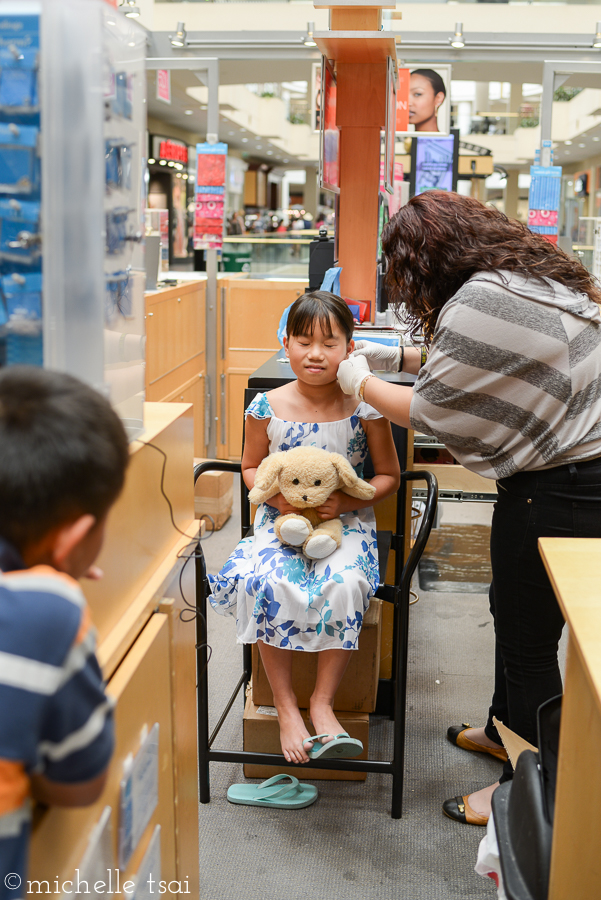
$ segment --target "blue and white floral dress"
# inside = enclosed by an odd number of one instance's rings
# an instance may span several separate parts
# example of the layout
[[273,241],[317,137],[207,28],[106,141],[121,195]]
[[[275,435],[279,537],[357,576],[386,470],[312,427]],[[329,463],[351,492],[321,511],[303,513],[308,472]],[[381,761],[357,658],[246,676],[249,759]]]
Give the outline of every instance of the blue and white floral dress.
[[[366,508],[342,515],[343,535],[341,547],[323,560],[310,560],[297,548],[285,546],[275,537],[273,523],[280,513],[267,502],[258,507],[254,522],[254,536],[242,540],[218,575],[209,577],[212,590],[210,603],[217,612],[236,616],[238,642],[243,643],[262,641],[283,648],[312,651],[336,648],[356,649],[364,613],[379,582],[375,519],[373,508]],[[361,420],[380,418],[380,414],[366,403],[360,403],[350,418],[333,422],[313,423],[290,422],[276,417],[265,394],[257,394],[245,413],[259,419],[270,419],[267,428],[270,453],[301,446],[315,446],[344,455],[361,477],[367,450],[367,439]]]

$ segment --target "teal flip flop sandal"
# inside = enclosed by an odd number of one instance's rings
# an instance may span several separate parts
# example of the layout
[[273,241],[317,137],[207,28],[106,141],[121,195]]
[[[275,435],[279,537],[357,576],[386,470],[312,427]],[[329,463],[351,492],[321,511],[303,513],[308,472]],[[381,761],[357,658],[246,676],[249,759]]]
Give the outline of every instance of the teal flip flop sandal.
[[[234,784],[227,790],[227,798],[230,803],[246,805],[269,807],[283,809],[297,809],[306,807],[314,803],[318,795],[317,787],[310,784],[300,784],[298,779],[293,776],[282,774],[278,774],[258,785],[254,784]],[[280,784],[285,778],[289,783]]]
[[345,758],[352,758],[360,755],[363,751],[363,746],[361,741],[351,738],[345,731],[337,735],[330,741],[324,744],[320,743],[320,738],[328,736],[328,733],[318,735],[305,739],[302,746],[309,741],[313,741],[313,748],[310,750],[304,749],[310,759]]

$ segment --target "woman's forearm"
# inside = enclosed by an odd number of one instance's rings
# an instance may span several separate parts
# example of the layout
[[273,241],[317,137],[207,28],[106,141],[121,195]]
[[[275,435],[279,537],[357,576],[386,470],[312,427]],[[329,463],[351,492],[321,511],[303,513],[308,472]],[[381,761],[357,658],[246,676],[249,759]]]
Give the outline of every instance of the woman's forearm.
[[417,375],[421,366],[421,348],[412,346],[405,346],[403,352],[403,360],[402,371],[408,374]]
[[364,400],[381,413],[384,417],[398,425],[407,429],[411,428],[409,417],[410,406],[414,388],[386,382],[376,376],[368,378],[365,384],[363,394]]

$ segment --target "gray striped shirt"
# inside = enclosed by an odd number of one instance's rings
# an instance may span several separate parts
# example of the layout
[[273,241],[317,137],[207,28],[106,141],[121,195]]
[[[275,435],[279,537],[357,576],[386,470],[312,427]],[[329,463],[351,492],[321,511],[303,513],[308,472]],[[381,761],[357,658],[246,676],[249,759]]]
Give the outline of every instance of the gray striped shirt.
[[480,273],[472,277],[441,310],[427,362],[416,381],[411,408],[411,422],[413,429],[437,437],[463,466],[488,478],[508,477],[518,471],[544,469],[601,455],[601,318],[597,304],[555,282],[543,281],[508,272]]

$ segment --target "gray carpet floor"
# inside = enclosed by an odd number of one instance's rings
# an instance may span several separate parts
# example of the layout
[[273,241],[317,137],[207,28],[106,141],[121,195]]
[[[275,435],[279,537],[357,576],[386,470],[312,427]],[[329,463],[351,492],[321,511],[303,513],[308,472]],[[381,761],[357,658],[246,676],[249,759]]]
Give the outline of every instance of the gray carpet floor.
[[[485,829],[457,824],[441,814],[441,803],[446,797],[467,793],[494,782],[500,774],[501,764],[492,758],[463,751],[445,740],[447,726],[462,722],[483,723],[492,690],[493,629],[485,593],[420,592],[420,601],[411,608],[405,790],[403,818],[390,819],[390,777],[369,774],[365,782],[316,781],[320,796],[314,805],[298,812],[230,805],[225,797],[229,784],[245,781],[241,765],[211,763],[211,803],[200,806],[200,857],[201,897],[210,900],[370,900],[478,900],[497,896],[493,883],[474,873],[478,845]],[[211,719],[214,724],[241,671],[241,648],[235,644],[235,621],[210,612],[208,626],[212,654],[209,666]],[[239,538],[239,521],[234,515],[222,530],[203,542],[209,571],[217,571]],[[392,724],[386,717],[370,717],[370,757],[391,758]],[[445,504],[441,520],[488,523],[492,507],[484,504]],[[242,749],[242,701],[239,697],[214,746]]]

